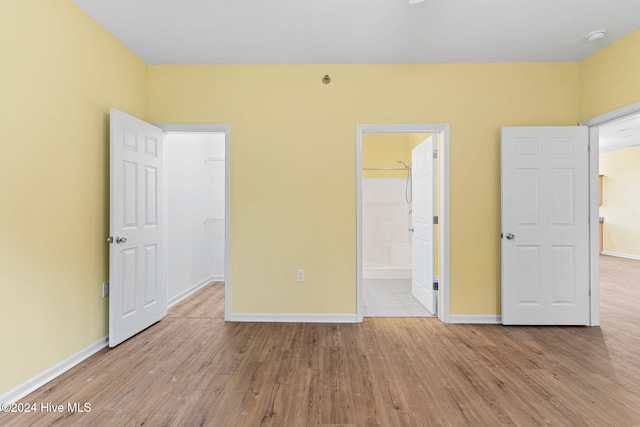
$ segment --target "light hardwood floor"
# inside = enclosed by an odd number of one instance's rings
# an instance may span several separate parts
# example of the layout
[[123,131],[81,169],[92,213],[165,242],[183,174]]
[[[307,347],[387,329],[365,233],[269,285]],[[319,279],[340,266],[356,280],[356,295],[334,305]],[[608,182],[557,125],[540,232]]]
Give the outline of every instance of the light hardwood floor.
[[506,327],[498,325],[447,325],[434,318],[367,318],[363,324],[277,324],[225,323],[222,316],[223,284],[215,283],[170,310],[169,317],[112,350],[105,349],[27,397],[22,402],[64,404],[70,402],[91,403],[90,413],[0,414],[1,426],[51,425],[114,426],[331,426],[499,426],[503,425],[600,426],[640,426],[640,262],[603,256],[601,260],[602,327]]

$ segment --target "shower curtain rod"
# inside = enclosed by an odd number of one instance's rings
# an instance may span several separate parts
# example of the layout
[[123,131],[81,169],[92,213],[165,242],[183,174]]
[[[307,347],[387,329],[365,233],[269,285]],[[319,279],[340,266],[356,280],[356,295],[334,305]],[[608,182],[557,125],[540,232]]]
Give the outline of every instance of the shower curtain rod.
[[362,168],[362,170],[381,170],[398,171],[405,171],[408,169],[406,168]]

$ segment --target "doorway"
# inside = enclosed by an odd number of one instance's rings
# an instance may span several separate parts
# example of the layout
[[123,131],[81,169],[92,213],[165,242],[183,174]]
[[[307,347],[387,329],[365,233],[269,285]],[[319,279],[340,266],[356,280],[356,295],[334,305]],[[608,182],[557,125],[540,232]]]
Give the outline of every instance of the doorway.
[[640,202],[637,197],[640,192],[640,113],[626,118],[616,120],[600,127],[599,134],[599,166],[600,192],[599,209],[601,254],[610,256],[640,260]]
[[[433,317],[436,312],[433,307],[429,311],[412,293],[412,257],[418,255],[413,244],[414,226],[413,222],[415,201],[420,198],[425,197],[434,200],[434,186],[429,187],[424,195],[415,189],[412,156],[412,150],[428,138],[434,138],[429,134],[364,134],[362,142],[363,166],[362,170],[363,236],[363,308],[365,317]],[[434,258],[429,256],[425,262],[432,270]],[[418,197],[414,200],[414,192]]]
[[[413,266],[418,265],[421,271],[425,265],[432,267],[418,275],[428,277],[428,297],[433,295],[433,302],[429,307],[443,321],[447,322],[449,317],[448,188],[448,149],[449,125],[359,125],[357,135],[357,301],[356,311],[359,322],[366,316],[430,317],[434,315],[415,299],[416,291],[424,298],[423,283],[415,284]],[[429,244],[431,251],[427,253],[419,252],[425,259],[416,264],[413,245],[415,241],[413,230],[416,221],[414,208],[416,184],[412,162],[412,149],[427,140],[437,141],[438,155],[432,162],[433,190],[421,191],[417,198],[429,198],[429,220],[437,221],[437,235],[433,235]],[[414,166],[425,167],[422,160]],[[385,300],[386,305],[378,303]],[[433,153],[429,150],[430,160]]]
[[212,281],[224,281],[225,319],[228,321],[230,255],[230,138],[230,129],[228,125],[178,125],[162,124],[158,125],[165,133],[165,182],[166,196],[163,208],[167,224],[165,231],[166,250],[164,255],[165,275],[167,279],[168,303],[172,305],[184,299]]
[[[600,218],[600,179],[600,135],[602,131],[606,134],[608,125],[614,128],[624,120],[640,115],[640,101],[581,122],[580,125],[589,127],[590,153],[590,218]],[[600,288],[599,284],[600,266],[600,222],[595,220],[590,222],[590,264],[591,286],[591,326],[600,326]],[[606,176],[603,180],[605,184],[603,191],[603,200],[606,200]],[[604,217],[604,231],[606,234],[606,226],[607,218]],[[618,129],[624,131],[626,127]],[[640,134],[640,128],[636,129]]]
[[223,133],[173,133],[166,133],[164,138],[166,187],[167,211],[166,222],[168,238],[166,244],[168,255],[168,306],[172,305],[204,286],[214,281],[224,281],[225,276],[224,265],[224,158],[225,150]]

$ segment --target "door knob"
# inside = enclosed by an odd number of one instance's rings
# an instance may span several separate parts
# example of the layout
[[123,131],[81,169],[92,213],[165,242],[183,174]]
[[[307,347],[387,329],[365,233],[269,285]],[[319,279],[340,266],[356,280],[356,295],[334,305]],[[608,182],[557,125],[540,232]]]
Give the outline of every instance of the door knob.
[[515,237],[516,236],[511,233],[507,233],[506,236],[507,239],[509,240],[513,240]]
[[127,239],[124,237],[116,237],[115,243],[116,242],[117,244],[121,244],[126,243]]

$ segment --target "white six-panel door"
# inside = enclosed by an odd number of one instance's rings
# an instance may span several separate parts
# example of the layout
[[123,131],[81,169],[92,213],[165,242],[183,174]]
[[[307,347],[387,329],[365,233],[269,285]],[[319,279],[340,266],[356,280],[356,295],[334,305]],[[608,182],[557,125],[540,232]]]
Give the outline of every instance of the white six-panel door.
[[167,314],[167,295],[162,273],[163,232],[162,203],[162,130],[136,118],[111,108],[110,163],[110,275],[109,328],[109,346],[113,347],[158,321]]
[[589,226],[588,127],[504,127],[502,131],[502,174],[501,178],[502,232],[502,324],[569,325],[589,325]]
[[434,225],[433,221],[434,211],[434,163],[433,153],[434,149],[433,136],[431,136],[412,150],[412,226],[413,230],[412,243],[412,294],[433,315],[437,315],[437,308],[436,293],[433,289],[434,275]]

